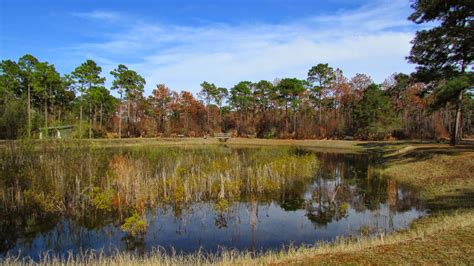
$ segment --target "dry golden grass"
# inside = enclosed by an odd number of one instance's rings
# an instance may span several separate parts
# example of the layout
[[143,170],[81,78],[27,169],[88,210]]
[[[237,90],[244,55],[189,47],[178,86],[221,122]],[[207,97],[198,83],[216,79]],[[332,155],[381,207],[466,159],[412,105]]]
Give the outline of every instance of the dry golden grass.
[[362,152],[363,148],[357,145],[368,143],[361,141],[352,141],[330,140],[303,140],[281,139],[268,139],[246,138],[233,138],[224,143],[220,142],[215,138],[167,138],[133,138],[131,139],[99,139],[90,141],[92,144],[100,146],[121,146],[150,145],[216,145],[241,146],[299,146],[320,148],[339,149],[358,150]]
[[393,159],[384,173],[393,178],[421,189],[423,194],[431,209],[443,209],[474,208],[474,151],[465,150],[441,151],[421,151],[415,150],[397,159]]

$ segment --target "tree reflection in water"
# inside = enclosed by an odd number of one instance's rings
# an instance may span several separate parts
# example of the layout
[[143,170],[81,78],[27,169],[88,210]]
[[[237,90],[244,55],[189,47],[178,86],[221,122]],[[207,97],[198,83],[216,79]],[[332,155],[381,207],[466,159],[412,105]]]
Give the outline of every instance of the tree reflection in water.
[[[161,245],[167,251],[193,252],[202,247],[209,251],[216,251],[220,247],[255,250],[276,248],[290,244],[312,244],[320,240],[332,240],[339,236],[347,236],[361,232],[390,231],[405,227],[414,219],[424,214],[424,207],[417,197],[417,193],[379,175],[376,164],[371,156],[360,154],[345,154],[317,153],[318,166],[312,178],[293,180],[274,192],[256,194],[251,191],[244,192],[232,201],[220,197],[216,199],[175,204],[166,204],[144,208],[147,227],[146,231],[133,235],[123,232],[119,221],[130,215],[124,210],[117,212],[106,210],[98,210],[71,217],[66,215],[49,217],[38,215],[22,215],[26,210],[19,209],[16,214],[0,219],[0,250],[3,254],[22,251],[22,256],[34,256],[49,249],[59,254],[65,254],[69,249],[75,253],[89,249],[99,250],[103,249],[107,253],[117,250],[131,250],[142,254]],[[305,156],[309,151],[295,149],[293,153],[297,156]],[[251,157],[251,150],[242,151],[247,159]],[[225,195],[221,179],[218,191]]]

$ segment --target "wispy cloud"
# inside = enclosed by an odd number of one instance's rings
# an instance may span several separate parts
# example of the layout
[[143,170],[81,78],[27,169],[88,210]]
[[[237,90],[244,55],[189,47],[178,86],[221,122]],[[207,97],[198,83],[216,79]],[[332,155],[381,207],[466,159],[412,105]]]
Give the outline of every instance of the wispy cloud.
[[70,14],[73,15],[73,16],[86,19],[96,20],[100,20],[104,21],[113,22],[117,21],[123,18],[121,14],[116,12],[106,11],[94,10],[96,11],[86,12],[75,12]]
[[[410,48],[410,41],[414,35],[414,27],[405,19],[409,13],[409,2],[402,0],[385,0],[354,10],[343,11],[330,15],[322,15],[303,18],[282,24],[243,24],[235,25],[212,23],[196,27],[173,25],[165,25],[155,22],[136,20],[117,30],[111,28],[102,41],[83,43],[69,49],[81,56],[87,55],[102,64],[107,72],[119,63],[123,63],[136,70],[146,77],[148,93],[157,83],[164,83],[176,90],[186,89],[195,92],[199,89],[199,84],[205,80],[229,87],[241,80],[256,80],[265,79],[272,80],[278,77],[295,77],[304,78],[308,70],[312,65],[322,62],[328,62],[334,67],[340,67],[348,76],[360,72],[367,73],[379,82],[394,72],[411,71],[412,67],[406,63],[405,58]],[[83,17],[102,19],[120,19],[120,14],[104,12],[93,12]]]

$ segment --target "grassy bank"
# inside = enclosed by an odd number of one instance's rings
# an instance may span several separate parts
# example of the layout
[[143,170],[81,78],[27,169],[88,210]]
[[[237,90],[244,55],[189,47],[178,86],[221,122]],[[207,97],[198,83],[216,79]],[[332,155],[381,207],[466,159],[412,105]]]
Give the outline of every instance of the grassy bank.
[[416,150],[394,157],[389,158],[390,163],[385,172],[390,177],[422,189],[422,193],[428,204],[430,209],[436,212],[443,211],[448,211],[458,209],[469,209],[474,207],[474,150],[463,149],[441,150]]
[[278,263],[294,262],[305,264],[345,264],[349,263],[366,264],[410,264],[414,263],[443,264],[471,264],[474,260],[474,150],[468,146],[454,148],[450,147],[444,149],[441,145],[408,145],[398,150],[386,149],[386,158],[388,166],[384,171],[385,174],[394,179],[420,189],[431,212],[430,215],[415,222],[408,230],[390,235],[385,238],[367,239],[347,244],[336,244],[314,249],[288,259],[282,258]]
[[[158,250],[144,257],[126,253],[120,253],[110,257],[106,257],[99,254],[86,254],[73,260],[65,261],[58,258],[47,257],[43,262],[47,264],[62,264],[66,262],[93,264],[144,264],[148,265],[161,264],[239,264],[243,265],[256,264],[345,264],[349,263],[366,264],[401,264],[414,263],[469,264],[474,261],[474,149],[467,145],[454,148],[444,145],[428,143],[424,144],[417,144],[409,142],[381,142],[377,143],[349,141],[311,141],[277,140],[273,141],[246,139],[233,139],[228,145],[293,145],[326,149],[343,149],[357,151],[383,152],[387,167],[382,171],[391,178],[419,189],[423,195],[430,210],[430,215],[417,221],[407,230],[388,235],[381,235],[372,238],[352,239],[342,239],[334,243],[322,243],[317,247],[304,247],[260,254],[245,253],[229,251],[216,255],[197,254],[186,256],[168,256]],[[186,139],[173,141],[172,144],[198,145],[203,139]],[[21,262],[13,257],[2,262],[8,264]],[[97,141],[96,145],[116,145],[105,141]],[[138,139],[135,143],[125,145],[143,145],[142,140]],[[157,141],[156,145],[165,145],[164,141]],[[218,144],[210,140],[205,144]]]
[[474,260],[474,149],[468,145],[455,148],[437,144],[426,144],[386,143],[379,145],[369,143],[363,145],[384,153],[387,166],[383,171],[388,177],[417,188],[421,191],[430,211],[430,215],[417,221],[407,230],[389,235],[370,239],[361,239],[357,241],[344,240],[339,243],[328,244],[315,248],[303,249],[264,256],[254,262],[282,264],[290,263],[301,264],[413,264],[471,264]]

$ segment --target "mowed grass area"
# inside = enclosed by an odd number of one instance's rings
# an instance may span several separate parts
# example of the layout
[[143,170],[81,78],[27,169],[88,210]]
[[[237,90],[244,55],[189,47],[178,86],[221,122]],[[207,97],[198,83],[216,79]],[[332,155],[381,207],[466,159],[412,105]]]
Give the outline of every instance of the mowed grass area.
[[[220,142],[217,138],[211,137],[207,138],[199,137],[189,137],[179,138],[175,137],[173,138],[124,138],[120,139],[116,138],[108,139],[89,139],[85,138],[81,140],[75,139],[65,139],[59,140],[55,139],[47,140],[42,140],[34,139],[29,142],[40,144],[41,143],[50,143],[59,142],[72,145],[76,145],[80,142],[93,146],[102,147],[125,147],[145,145],[150,146],[172,146],[176,145],[180,146],[193,145],[217,145],[240,146],[295,146],[334,149],[339,149],[358,151],[381,152],[389,153],[390,152],[405,152],[416,148],[417,149],[425,148],[430,149],[434,148],[443,149],[452,149],[454,148],[446,144],[439,144],[428,140],[372,141],[353,140],[309,139],[270,139],[248,138],[232,138],[226,142]],[[459,145],[454,149],[467,148],[474,149],[474,139],[467,143]],[[12,141],[0,140],[0,147],[3,147]],[[13,142],[20,142],[18,140]]]
[[388,176],[421,189],[422,193],[428,204],[429,208],[436,212],[445,210],[447,211],[455,209],[469,209],[474,208],[474,150],[464,149],[460,148],[458,149],[445,150],[435,149],[429,150],[415,149],[411,152],[395,156],[388,157],[389,167],[384,171]]
[[[343,149],[346,151],[354,150],[355,151],[362,151],[366,149],[363,145],[364,145],[370,142],[358,141],[317,140],[269,139],[245,138],[232,138],[226,142],[221,142],[216,138],[211,137],[209,138],[194,138],[133,138],[111,139],[82,139],[81,141],[76,139],[72,140],[32,140],[32,142],[37,144],[46,143],[52,143],[56,142],[68,145],[75,145],[81,143],[97,147],[129,147],[146,145],[147,146],[195,146],[216,145],[239,146],[296,146],[320,148],[335,149]],[[0,141],[0,147],[8,145],[9,141]]]
[[[316,140],[271,140],[249,139],[233,139],[225,145],[289,145],[309,147],[321,150],[335,151],[376,152],[382,153],[387,167],[381,171],[389,177],[419,189],[424,197],[430,210],[430,215],[415,222],[409,229],[388,235],[381,235],[372,238],[352,239],[342,239],[334,243],[322,243],[316,247],[304,247],[257,254],[228,251],[218,256],[199,254],[184,256],[168,256],[160,252],[154,252],[145,257],[122,253],[109,257],[97,255],[87,255],[67,262],[83,264],[140,264],[145,265],[168,264],[215,264],[226,265],[230,264],[247,265],[276,264],[425,264],[472,264],[474,259],[474,147],[471,143],[452,147],[444,144],[395,141],[381,142]],[[129,145],[218,145],[217,139],[164,139],[92,140],[92,145],[104,146]],[[44,264],[62,264],[66,262],[58,258],[45,258]],[[12,258],[2,263],[18,263]]]
[[[199,137],[191,138],[133,138],[111,139],[84,139],[80,140],[76,139],[73,140],[69,139],[58,140],[54,139],[50,140],[39,140],[35,139],[27,142],[37,145],[45,144],[54,149],[54,143],[59,143],[73,147],[79,144],[84,144],[93,147],[113,147],[156,146],[195,146],[218,145],[251,147],[260,146],[294,146],[318,149],[319,151],[342,152],[384,152],[386,153],[399,151],[404,149],[412,149],[414,144],[417,147],[436,147],[449,150],[450,146],[445,144],[438,144],[426,141],[422,142],[418,141],[379,141],[341,140],[320,140],[308,139],[304,140],[286,139],[269,139],[247,138],[232,138],[226,142],[221,142],[216,138],[212,137],[206,138]],[[11,141],[0,140],[0,148],[8,146]],[[21,140],[12,142],[23,142]]]

